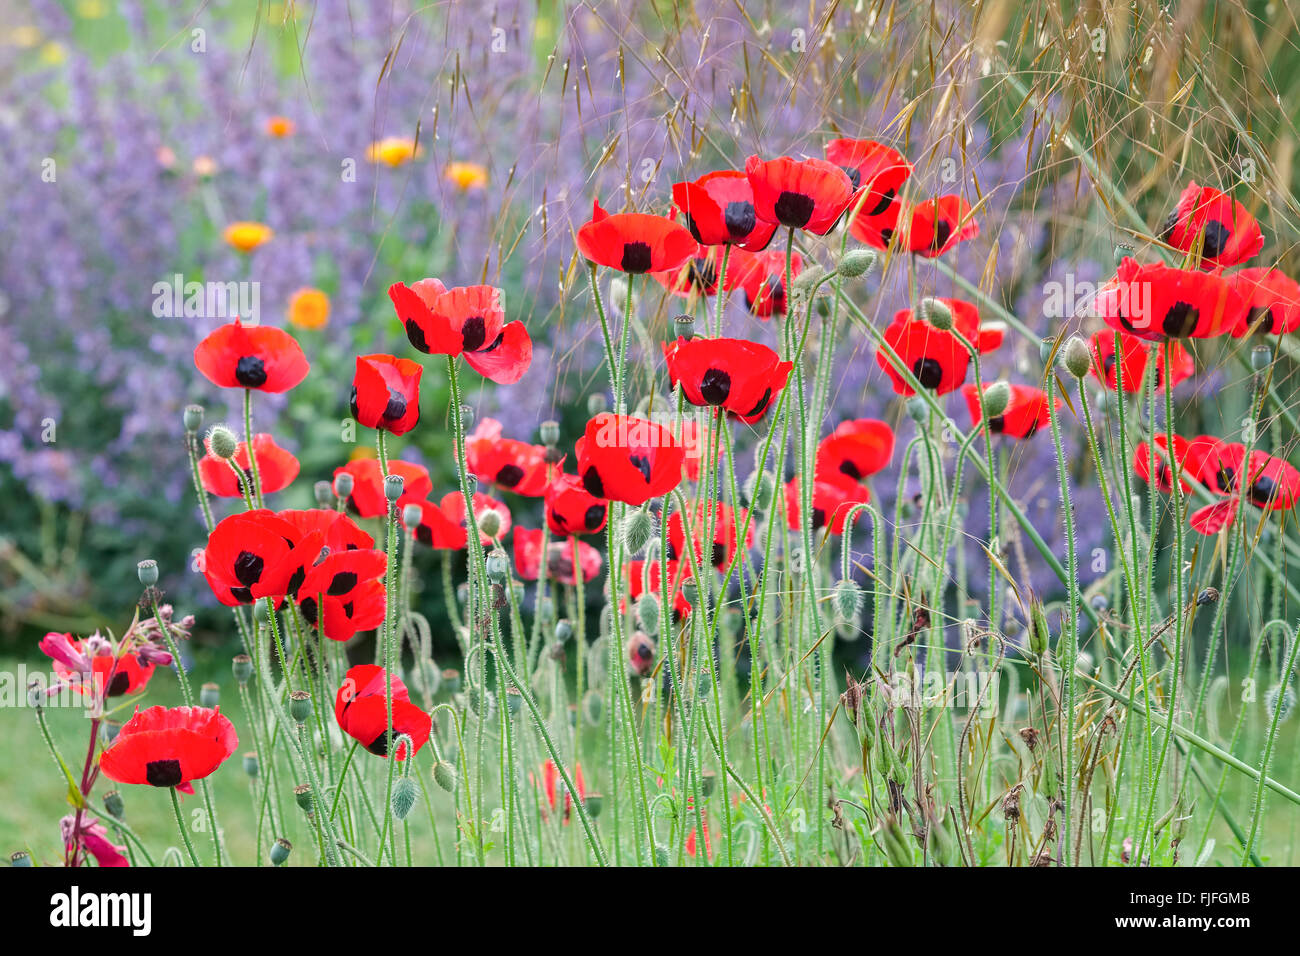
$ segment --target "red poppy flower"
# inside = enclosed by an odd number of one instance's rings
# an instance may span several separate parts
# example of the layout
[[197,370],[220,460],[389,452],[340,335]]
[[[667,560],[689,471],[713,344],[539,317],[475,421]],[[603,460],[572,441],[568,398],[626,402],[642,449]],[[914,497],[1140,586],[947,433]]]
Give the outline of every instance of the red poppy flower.
[[[994,434],[1005,434],[1018,439],[1029,439],[1040,429],[1051,424],[1047,393],[1037,388],[1013,383],[1010,387],[1010,398],[1003,413],[991,418],[987,429]],[[974,385],[964,385],[962,390],[973,424],[978,425],[981,419],[981,406],[979,394]],[[1060,399],[1055,399],[1055,407],[1059,409],[1061,405]]]
[[299,605],[305,619],[331,640],[346,641],[359,632],[373,629],[384,623],[386,607],[386,593],[382,578],[387,566],[387,557],[378,550],[355,550],[329,554],[310,569],[298,590]]
[[202,560],[205,578],[219,602],[228,606],[254,603],[253,590],[267,571],[287,556],[298,535],[296,528],[267,509],[260,509],[229,516],[218,523],[209,536]]
[[133,694],[143,690],[155,671],[155,663],[145,659],[133,648],[114,649],[110,643],[96,636],[86,640],[74,638],[70,635],[50,632],[39,644],[41,650],[52,659],[55,673],[63,683],[81,696],[90,697],[101,694],[105,698]]
[[[388,698],[389,676],[383,667],[372,665],[356,665],[349,669],[336,695],[335,716],[339,727],[369,752],[381,756],[387,756],[389,743],[389,709]],[[412,703],[406,685],[394,674],[391,678],[393,736],[404,734],[411,738],[415,754],[428,742],[432,727],[431,716]],[[396,760],[406,760],[408,748],[404,740],[397,746]]]
[[1198,510],[1191,515],[1190,522],[1194,529],[1204,534],[1214,534],[1234,521],[1243,497],[1241,474],[1249,472],[1243,498],[1264,511],[1292,510],[1300,496],[1300,471],[1284,460],[1258,450],[1251,453],[1249,468],[1245,467],[1246,450],[1243,444],[1218,442],[1208,436],[1202,436],[1197,442],[1212,442],[1211,450],[1200,465],[1201,479],[1211,490],[1231,496],[1225,500]]
[[500,289],[484,285],[446,289],[437,279],[424,279],[409,287],[396,282],[388,292],[412,346],[425,354],[463,355],[468,364],[481,374],[499,384],[513,384],[521,378],[531,364],[532,342],[522,321],[506,322]]
[[759,219],[791,228],[804,229],[818,235],[824,235],[831,230],[851,205],[854,197],[854,187],[848,175],[832,162],[814,158],[798,160],[783,156],[767,162],[756,156],[750,156],[746,162],[745,171],[753,190],[755,210]]
[[[497,535],[497,539],[504,539],[510,530],[512,522],[511,513],[505,504],[485,494],[476,492],[472,496],[476,523],[481,523],[486,512],[495,510],[500,520],[500,527]],[[441,510],[459,531],[460,542],[458,547],[466,547],[468,542],[467,527],[467,518],[463,494],[459,491],[453,491],[443,496],[439,504]],[[481,543],[485,546],[492,544],[492,538],[480,532]]]
[[689,828],[684,847],[686,854],[693,858],[697,855],[697,829],[702,835],[706,857],[712,860],[712,851],[706,813],[702,810],[697,820],[694,811],[693,798],[688,797],[686,801],[686,824]]
[[903,210],[901,202],[896,201],[884,205],[879,212],[872,214],[862,209],[850,219],[849,232],[857,240],[867,245],[880,250],[887,250],[897,232],[899,220]]
[[1250,334],[1270,334],[1279,335],[1300,329],[1300,284],[1276,269],[1260,267],[1238,269],[1227,278],[1229,282],[1245,301],[1246,311],[1242,320],[1233,331],[1233,336],[1240,337]]
[[[1124,392],[1135,393],[1142,389],[1149,361],[1153,352],[1156,360],[1155,383],[1158,390],[1164,384],[1165,352],[1163,345],[1151,348],[1140,338],[1128,333],[1103,330],[1094,334],[1091,339],[1093,361],[1091,370],[1094,377],[1105,383],[1108,389],[1116,391],[1118,378],[1122,377]],[[1176,341],[1172,346],[1173,370],[1172,385],[1177,385],[1195,374],[1195,364],[1190,354]],[[1117,364],[1115,348],[1115,336],[1120,335],[1120,358]]]
[[408,503],[420,509],[420,517],[418,522],[413,528],[405,524],[405,506],[398,513],[403,523],[419,542],[436,550],[459,550],[466,547],[468,539],[466,530],[459,524],[451,519],[436,502],[421,500]]
[[636,631],[630,635],[625,644],[625,652],[627,665],[630,673],[639,677],[648,677],[654,672],[655,655],[657,650],[656,642],[647,633]]
[[252,389],[272,393],[285,392],[301,382],[309,371],[309,365],[299,345],[289,334],[278,328],[259,326],[245,326],[237,319],[231,323],[221,326],[201,341],[194,351],[194,360],[199,371],[210,381],[219,387]]
[[1183,252],[1190,252],[1199,239],[1201,247],[1201,264],[1204,269],[1235,265],[1256,255],[1263,248],[1264,238],[1256,219],[1241,204],[1219,190],[1209,187],[1200,187],[1193,180],[1184,190],[1175,209],[1166,220],[1160,237],[1162,241]]
[[171,708],[155,706],[134,714],[120,729],[112,744],[104,749],[100,757],[100,768],[104,775],[118,783],[145,784],[157,787],[175,787],[210,776],[238,747],[237,734],[231,722],[216,709],[186,706]]
[[964,198],[957,195],[947,195],[931,200],[926,200],[912,205],[906,212],[909,219],[906,241],[909,252],[928,258],[940,256],[958,243],[979,236],[979,224],[971,217],[971,208]]
[[993,351],[1001,345],[1005,337],[1006,325],[1000,322],[981,322],[977,306],[964,300],[952,298],[936,298],[934,301],[947,307],[952,316],[954,328],[983,355]]
[[[1224,494],[1230,493],[1231,480],[1226,477],[1224,486],[1219,485],[1219,453],[1224,444],[1209,436],[1203,436],[1190,440],[1174,435],[1174,455],[1179,462],[1180,476],[1180,487],[1185,494],[1191,492],[1190,478],[1207,485],[1211,490]],[[1172,491],[1172,476],[1165,452],[1168,446],[1166,435],[1159,434],[1154,437],[1157,449],[1155,456],[1157,475],[1157,487],[1166,494]],[[1133,463],[1135,472],[1143,481],[1150,482],[1151,453],[1147,442],[1140,442],[1135,449]]]
[[576,443],[578,470],[584,488],[592,496],[639,506],[651,498],[665,495],[681,482],[684,455],[682,446],[667,428],[643,419],[602,412],[589,421],[583,438]]
[[[943,395],[957,389],[965,379],[970,360],[970,354],[958,338],[950,331],[937,329],[924,320],[912,318],[912,310],[900,310],[884,333],[884,339],[924,388],[934,391],[936,395]],[[894,366],[893,357],[883,347],[877,351],[877,362],[890,378],[897,395],[912,396],[915,392]]]
[[[298,532],[300,541],[313,531],[319,531],[323,537],[323,545],[332,552],[361,549],[375,549],[374,539],[346,515],[333,509],[317,508],[301,510],[285,510],[277,513],[278,517],[292,525]],[[393,459],[389,466],[405,465],[407,464]]]
[[883,421],[868,419],[844,421],[827,437],[818,444],[814,469],[814,474],[831,475],[845,475],[858,482],[886,468],[894,451],[895,436],[892,428]]
[[[734,510],[722,502],[717,502],[714,509],[712,542],[708,555],[708,562],[724,573],[734,559],[737,550],[739,526],[745,523],[748,513],[744,508]],[[692,538],[694,545],[696,568],[703,567],[706,557],[702,543],[707,529],[708,505],[701,504],[693,508],[691,518]],[[668,519],[669,557],[675,560],[683,557],[686,550],[685,523],[681,511],[674,511]],[[745,548],[753,547],[755,538],[754,527],[752,521],[746,529]],[[690,562],[684,561],[689,571]]]
[[688,481],[694,482],[698,481],[703,457],[703,447],[701,439],[701,430],[699,422],[690,418],[683,418],[674,429],[674,434],[684,449],[683,470],[683,477]]
[[480,479],[499,488],[525,496],[537,497],[546,493],[550,466],[547,461],[545,447],[502,437],[502,426],[498,420],[487,418],[480,421],[473,432],[466,437],[466,458],[469,471]]
[[[625,562],[625,575],[627,587],[626,598],[634,603],[644,592],[647,584],[650,592],[663,602],[665,594],[665,584],[661,577],[660,562],[639,560],[633,560]],[[668,582],[672,587],[673,596],[672,615],[674,622],[680,622],[690,614],[692,606],[682,594],[682,585],[691,575],[688,563],[671,560],[666,565]]]
[[[277,445],[270,434],[258,433],[253,437],[262,494],[268,494],[284,489],[298,476],[300,465],[294,455]],[[238,498],[242,496],[240,482],[227,461],[213,455],[208,445],[208,451],[198,464],[202,484],[207,492],[219,497]],[[248,486],[252,487],[252,474],[246,442],[242,441],[237,444],[233,463],[244,473]]]
[[406,434],[419,423],[419,383],[423,368],[419,363],[385,354],[357,356],[355,373],[350,403],[353,417],[365,427],[387,430],[395,435]]
[[695,337],[688,340],[680,337],[674,342],[663,344],[671,384],[675,387],[680,384],[687,401],[696,406],[719,406],[749,424],[759,422],[786,383],[793,366],[790,361],[782,361],[777,353],[765,345],[741,339],[725,338],[710,339]]
[[1132,258],[1124,257],[1115,277],[1098,291],[1094,306],[1107,325],[1149,340],[1159,340],[1165,337],[1208,338],[1233,332],[1244,319],[1246,312],[1246,301],[1233,285],[1218,275],[1198,271],[1173,268],[1160,263],[1140,265]]
[[[577,584],[576,571],[581,568],[583,581],[588,582],[595,580],[601,572],[603,560],[599,551],[575,537],[549,541],[547,548],[547,578],[567,584]],[[515,527],[513,533],[515,564],[522,580],[537,580],[541,572],[541,529],[529,529]]]
[[776,223],[758,219],[754,203],[754,193],[747,173],[736,170],[722,170],[709,173],[693,181],[675,183],[672,188],[674,204],[685,215],[685,225],[697,241],[704,246],[733,245],[751,252],[761,251],[767,247],[777,227]]
[[901,154],[889,147],[873,141],[842,138],[833,140],[825,146],[826,160],[843,169],[855,190],[864,189],[867,197],[855,196],[854,202],[859,204],[859,214],[870,217],[880,215],[897,202],[898,191],[913,171],[913,167]]
[[[817,530],[829,524],[831,533],[839,535],[843,533],[849,512],[855,504],[870,502],[870,494],[865,487],[849,477],[835,473],[819,474],[814,470],[815,478],[812,505],[812,529]],[[801,517],[799,480],[797,476],[785,485],[787,522],[790,530],[799,530]]]
[[[567,825],[572,807],[572,796],[567,790],[556,766],[552,760],[547,759],[542,766],[542,780],[543,792],[550,810],[554,812],[556,808],[559,792],[563,790],[564,804],[563,820]],[[572,776],[580,800],[585,800],[585,784],[580,763],[575,763]]]
[[[742,289],[748,309],[756,316],[766,319],[773,315],[783,315],[786,310],[786,298],[784,286],[785,272],[785,253],[779,250],[769,250],[753,254],[735,251],[731,255],[724,287],[728,290]],[[791,257],[791,278],[797,278],[803,269],[803,258],[795,251]]]
[[581,479],[575,475],[561,474],[555,478],[547,489],[545,497],[546,520],[552,533],[561,536],[595,533],[603,529],[607,521],[608,503],[605,499],[593,496],[584,488]]
[[[362,518],[383,517],[387,512],[387,501],[384,491],[384,479],[381,466],[377,459],[363,458],[354,460],[334,471],[335,479],[341,473],[348,473],[353,479],[353,490],[347,501],[348,508]],[[427,470],[424,466],[390,458],[388,462],[389,474],[401,476],[404,480],[403,493],[397,502],[398,514],[406,504],[420,502],[434,490]]]
[[631,274],[671,271],[678,268],[696,253],[698,243],[687,229],[665,217],[639,213],[609,214],[595,201],[591,220],[578,229],[577,244],[582,255],[591,262]]
[[653,273],[655,280],[673,295],[688,298],[692,296],[712,297],[717,294],[720,278],[718,272],[720,260],[714,249],[699,244],[695,253],[680,266],[670,270]]

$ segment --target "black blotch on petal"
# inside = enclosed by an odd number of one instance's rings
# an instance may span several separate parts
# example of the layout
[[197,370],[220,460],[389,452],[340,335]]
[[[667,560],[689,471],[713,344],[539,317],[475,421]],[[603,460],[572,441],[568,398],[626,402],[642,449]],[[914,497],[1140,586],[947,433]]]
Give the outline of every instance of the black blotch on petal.
[[754,230],[756,223],[756,212],[752,203],[744,201],[732,201],[727,204],[723,215],[725,224],[729,234],[735,241],[743,240]]
[[433,536],[431,528],[427,525],[421,524],[416,527],[414,534],[417,541],[427,546],[432,546],[433,542]]
[[826,525],[826,515],[823,508],[814,507],[812,511],[812,529],[819,529]]
[[607,506],[603,504],[590,506],[584,513],[584,525],[588,531],[593,531],[600,526],[606,517],[607,510]]
[[605,494],[602,480],[595,466],[591,465],[584,471],[582,481],[584,489],[590,494],[595,497],[604,498]]
[[264,384],[268,378],[263,359],[256,356],[244,356],[239,358],[236,366],[235,377],[238,383],[249,388],[257,388]]
[[621,260],[621,269],[626,272],[637,274],[648,272],[652,265],[652,254],[650,246],[643,242],[636,241],[625,243]]
[[1162,329],[1166,335],[1173,337],[1188,337],[1195,331],[1199,317],[1199,311],[1188,303],[1179,301],[1175,303],[1167,312],[1162,322]]
[[952,224],[942,219],[937,221],[934,226],[934,236],[929,247],[931,251],[938,252],[947,244],[952,234]]
[[1250,487],[1250,498],[1253,503],[1262,507],[1271,503],[1278,495],[1280,490],[1272,478],[1265,476],[1259,476]]
[[784,190],[777,199],[774,205],[774,212],[779,222],[787,227],[801,228],[807,224],[811,218],[815,208],[815,203],[812,197],[802,194]]
[[182,783],[183,777],[180,760],[176,759],[161,759],[145,763],[146,779],[149,784],[156,787],[175,787]]
[[107,687],[105,692],[108,697],[119,696],[125,693],[129,687],[130,683],[130,675],[124,671],[118,671],[114,675]]
[[524,470],[517,465],[513,464],[507,464],[500,468],[495,477],[495,483],[504,488],[513,488],[518,485],[524,476]]
[[711,563],[716,567],[720,569],[724,567],[726,560],[726,548],[721,542],[714,542],[712,547],[711,556]]
[[893,202],[896,195],[896,190],[890,189],[882,195],[877,205],[866,213],[869,216],[876,216],[882,214],[887,211]]
[[841,168],[849,178],[852,186],[855,190],[859,188],[861,184],[861,175],[859,169],[856,167],[842,166]]
[[989,418],[988,425],[988,430],[993,433],[1000,434],[1004,432],[1005,426],[1005,421],[1004,416],[1000,415]]
[[839,471],[844,474],[857,481],[861,481],[864,477],[861,471],[853,461],[849,459],[845,459],[839,466]]
[[1216,220],[1210,220],[1205,227],[1201,254],[1205,257],[1217,257],[1222,253],[1231,237],[1231,229],[1226,225]]
[[640,472],[647,483],[651,482],[651,463],[647,457],[639,455],[628,455],[629,462]]
[[484,318],[480,316],[473,316],[466,319],[462,325],[461,330],[464,351],[478,351],[486,340],[486,327]]
[[358,575],[354,572],[341,572],[334,575],[327,589],[326,593],[332,596],[338,596],[346,594],[353,590],[356,586],[358,582]]
[[382,417],[385,421],[394,422],[398,421],[407,413],[407,398],[395,389],[389,388],[389,399]]
[[772,397],[772,389],[768,387],[762,396],[752,409],[747,412],[743,417],[747,418],[751,418],[762,415],[767,409]]
[[236,578],[245,586],[251,586],[259,581],[264,568],[264,560],[261,556],[249,551],[241,551],[235,561],[233,570]]
[[286,587],[287,594],[296,598],[299,589],[305,578],[305,566],[300,565],[293,573],[290,577]]
[[429,353],[430,351],[424,331],[414,319],[407,318],[404,323],[404,327],[409,340],[413,347],[422,352]]
[[1249,310],[1247,316],[1247,325],[1256,334],[1267,334],[1272,332],[1276,325],[1275,317],[1271,307],[1252,306]]

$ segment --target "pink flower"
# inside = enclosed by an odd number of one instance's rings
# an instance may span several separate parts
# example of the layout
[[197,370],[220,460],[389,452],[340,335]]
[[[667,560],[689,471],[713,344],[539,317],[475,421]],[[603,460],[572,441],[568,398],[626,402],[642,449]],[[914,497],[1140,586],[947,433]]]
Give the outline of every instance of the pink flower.
[[53,660],[63,664],[72,672],[85,674],[91,672],[92,666],[88,656],[77,646],[80,642],[74,643],[70,634],[64,633],[49,632],[39,643],[40,650]]
[[67,815],[60,820],[60,828],[65,846],[71,851],[76,843],[79,829],[80,844],[96,861],[100,867],[125,867],[130,865],[125,853],[126,848],[114,845],[108,838],[105,826],[99,821],[90,822],[83,818],[78,829],[76,815]]

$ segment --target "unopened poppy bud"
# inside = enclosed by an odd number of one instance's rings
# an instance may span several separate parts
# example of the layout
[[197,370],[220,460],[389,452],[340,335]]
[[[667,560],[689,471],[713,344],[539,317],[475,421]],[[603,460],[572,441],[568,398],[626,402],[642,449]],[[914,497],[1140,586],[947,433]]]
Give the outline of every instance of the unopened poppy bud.
[[857,278],[865,276],[871,272],[877,261],[876,253],[872,250],[866,249],[855,249],[849,251],[841,258],[837,267],[839,274],[847,278]]
[[653,669],[656,646],[655,642],[644,633],[636,632],[629,639],[625,647],[625,658],[632,673],[638,676],[644,677],[649,675]]
[[458,781],[457,772],[453,765],[446,761],[439,760],[434,764],[432,772],[433,779],[440,788],[449,793],[455,793]]
[[10,855],[10,865],[13,867],[34,867],[30,854],[24,851],[16,851]]
[[695,324],[695,320],[692,315],[683,313],[676,316],[673,321],[673,328],[675,337],[689,341],[694,338]]
[[270,859],[273,865],[280,866],[284,864],[288,859],[292,850],[292,844],[286,838],[277,838],[270,851]]
[[635,612],[636,618],[642,628],[650,634],[657,634],[659,629],[660,603],[656,596],[649,593],[644,593],[635,601]]
[[232,672],[235,679],[241,686],[246,685],[252,674],[252,664],[251,657],[246,654],[239,654],[234,657],[232,661]]
[[384,493],[388,501],[395,502],[402,496],[404,487],[404,477],[400,475],[390,474],[384,478]]
[[536,615],[543,621],[549,622],[555,620],[555,603],[552,597],[547,595],[536,603]]
[[349,473],[345,472],[341,472],[333,479],[333,489],[334,493],[337,498],[346,500],[351,496],[354,486],[354,477]]
[[462,404],[460,407],[462,426],[467,429],[474,423],[475,417],[475,412],[473,407],[467,404]]
[[896,818],[891,814],[887,814],[882,822],[880,830],[881,841],[891,865],[901,867],[909,867],[913,865],[914,855],[903,829]]
[[328,508],[333,506],[334,500],[333,490],[330,482],[321,480],[314,483],[313,488],[314,497],[318,506],[322,508]]
[[137,572],[140,583],[146,587],[151,587],[157,583],[159,575],[156,561],[149,559],[141,561],[137,564]]
[[196,434],[202,426],[204,417],[204,408],[196,404],[191,404],[186,406],[183,412],[183,424],[187,433],[192,434]]
[[295,801],[300,809],[306,812],[311,812],[313,807],[312,789],[310,784],[301,784],[294,787],[293,790]]
[[491,715],[494,700],[494,696],[490,691],[486,691],[479,686],[470,685],[468,695],[468,702],[471,710],[480,718],[485,719]]
[[415,780],[405,775],[398,778],[394,783],[391,800],[391,809],[394,817],[400,820],[404,820],[413,808],[418,797],[419,787]]
[[794,291],[806,295],[826,277],[826,271],[818,265],[809,265],[798,276],[793,279],[793,285]]
[[105,746],[110,745],[116,738],[121,730],[122,724],[116,721],[108,720],[101,723],[101,738]]
[[1268,368],[1272,361],[1272,350],[1267,344],[1257,344],[1252,349],[1250,361],[1253,369],[1258,372],[1261,372]]
[[258,753],[250,751],[243,755],[242,765],[245,772],[250,778],[255,778],[259,775],[260,765]]
[[120,791],[116,790],[110,790],[103,795],[103,803],[108,813],[113,817],[120,820],[124,818],[124,803]]
[[507,579],[509,571],[509,562],[504,552],[499,549],[495,549],[486,556],[485,562],[487,575],[490,581],[496,584],[503,584]]
[[1011,394],[1010,386],[1004,381],[999,380],[988,386],[983,393],[984,413],[990,418],[996,418],[1004,413],[1009,403]]
[[909,415],[918,425],[925,425],[928,421],[931,411],[931,407],[924,397],[916,395],[907,400],[906,406]]
[[608,409],[608,401],[607,396],[603,393],[593,393],[588,396],[587,405],[587,410],[589,417],[594,417]]
[[312,712],[311,694],[304,690],[295,690],[289,694],[289,707],[292,718],[300,724],[304,723],[310,716]]
[[952,312],[948,305],[939,299],[931,297],[921,299],[920,307],[921,317],[933,327],[942,331],[953,329],[953,317]]
[[837,614],[840,620],[847,622],[856,620],[864,604],[864,597],[861,589],[855,581],[848,579],[841,579],[835,586],[833,593],[833,603]]
[[1074,335],[1066,343],[1063,349],[1061,363],[1068,372],[1077,378],[1082,378],[1087,375],[1091,366],[1091,360],[1090,349],[1081,337]]
[[199,701],[201,706],[208,708],[215,708],[219,705],[220,699],[220,688],[218,684],[211,682],[207,682],[202,685],[200,689]]
[[701,795],[706,799],[711,797],[716,787],[716,774],[710,770],[705,770],[701,776],[700,781],[700,785]]
[[220,424],[212,427],[208,432],[206,441],[213,455],[219,458],[227,460],[232,459],[236,453],[238,442],[236,435],[229,427]]
[[1035,598],[1031,600],[1030,613],[1030,626],[1028,630],[1028,642],[1029,650],[1035,655],[1041,657],[1048,649],[1050,633],[1043,604]]
[[478,527],[481,533],[490,538],[494,539],[500,534],[502,522],[500,513],[490,508],[478,517]]
[[539,427],[539,436],[543,445],[549,448],[553,448],[558,444],[560,437],[560,426],[558,422],[554,420],[546,420],[541,423]]
[[555,632],[555,637],[558,643],[566,643],[574,634],[572,623],[567,619],[562,619],[556,623]]
[[654,848],[654,853],[655,865],[659,867],[668,867],[670,860],[667,848],[661,844],[656,844]]
[[648,511],[643,508],[630,513],[623,528],[623,544],[629,554],[635,554],[641,551],[655,532],[655,525],[653,517]]

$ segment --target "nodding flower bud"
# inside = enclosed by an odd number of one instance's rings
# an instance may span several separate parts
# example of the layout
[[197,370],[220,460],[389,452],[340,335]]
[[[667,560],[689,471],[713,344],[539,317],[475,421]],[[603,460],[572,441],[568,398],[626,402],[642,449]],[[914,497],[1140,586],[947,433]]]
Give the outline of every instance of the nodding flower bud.
[[200,689],[199,701],[201,706],[212,709],[219,705],[220,697],[220,689],[218,684],[211,682],[203,684]]
[[826,276],[826,271],[818,265],[813,264],[805,268],[793,281],[794,290],[808,295]]
[[439,760],[433,765],[432,774],[434,780],[440,788],[449,793],[454,793],[458,784],[457,771],[452,764],[443,760]]
[[616,276],[610,279],[608,290],[609,299],[612,304],[616,304],[622,309],[625,305],[630,289],[630,283],[625,279],[620,276]]
[[289,707],[292,718],[300,724],[304,723],[310,716],[312,712],[312,703],[311,694],[304,690],[296,690],[289,693]]
[[479,531],[488,538],[495,539],[500,534],[502,523],[500,513],[495,510],[489,509],[479,516],[477,522]]
[[509,561],[505,553],[498,548],[489,553],[485,560],[486,572],[490,581],[495,584],[505,584],[509,573]]
[[273,865],[280,866],[284,864],[288,859],[292,850],[292,844],[286,838],[277,838],[270,851],[270,859]]
[[218,424],[212,427],[208,432],[206,441],[213,455],[219,458],[229,460],[235,456],[238,442],[234,431],[225,425]]
[[334,494],[330,482],[321,480],[314,483],[313,487],[314,497],[319,507],[324,508],[332,507],[334,503]]
[[293,787],[293,793],[298,807],[304,811],[311,813],[313,804],[312,789],[310,784],[301,784]]
[[1268,368],[1273,359],[1272,349],[1267,344],[1257,344],[1252,349],[1250,359],[1252,367],[1256,372],[1261,372]]
[[851,622],[856,620],[865,603],[865,598],[862,590],[855,581],[845,578],[837,582],[833,589],[832,595],[834,608],[840,620],[846,622]]
[[354,477],[349,473],[345,472],[341,472],[333,479],[333,490],[334,494],[337,498],[346,500],[351,496],[354,486]]
[[921,317],[933,327],[940,330],[951,330],[953,326],[953,316],[951,310],[946,303],[936,298],[926,297],[921,300],[920,307]]
[[103,803],[105,808],[110,815],[120,820],[124,818],[124,802],[120,793],[118,790],[110,790],[103,795]]
[[692,315],[683,313],[676,316],[673,321],[673,328],[675,337],[684,339],[689,341],[694,337],[695,324],[695,320]]
[[34,864],[29,853],[25,851],[16,851],[10,855],[10,863],[11,867],[33,867]]
[[598,392],[589,395],[587,401],[587,410],[589,417],[594,417],[608,409],[608,398],[604,393]]
[[394,502],[402,496],[404,487],[404,477],[400,475],[390,474],[384,478],[384,492],[388,501]]
[[1004,413],[1009,403],[1011,394],[1010,387],[1005,381],[999,380],[986,387],[983,393],[984,413],[990,418],[998,417]]
[[655,532],[655,524],[653,516],[646,509],[642,508],[631,513],[628,517],[623,529],[623,542],[628,554],[636,554],[644,547]]
[[140,583],[146,587],[151,587],[156,584],[159,578],[159,574],[156,561],[149,559],[138,562],[137,571]]
[[865,276],[871,272],[877,261],[877,255],[872,249],[855,249],[849,251],[841,258],[837,267],[838,273],[847,278],[857,278]]
[[1028,633],[1028,647],[1031,653],[1039,657],[1045,654],[1048,648],[1050,637],[1050,633],[1044,608],[1042,604],[1037,598],[1032,598],[1030,608],[1030,625]]
[[541,423],[539,427],[539,434],[542,444],[548,448],[553,448],[558,444],[560,437],[560,426],[558,422],[554,420],[546,420]]
[[648,592],[641,595],[636,601],[634,607],[636,618],[643,630],[652,635],[657,635],[659,630],[660,616],[660,602],[656,596]]
[[251,657],[246,654],[239,654],[234,657],[232,661],[232,672],[235,679],[241,686],[246,685],[252,674],[252,664]]
[[560,643],[565,643],[573,636],[574,630],[571,622],[567,619],[562,619],[555,625],[555,640]]
[[1061,364],[1071,375],[1081,379],[1087,375],[1091,366],[1091,356],[1089,347],[1079,335],[1073,335],[1066,343],[1062,351]]
[[243,755],[242,765],[245,772],[250,778],[257,778],[260,768],[259,756],[256,752],[250,751]]
[[413,532],[419,526],[422,516],[422,511],[419,505],[413,504],[407,504],[402,508],[401,518],[404,525]]
[[187,433],[192,434],[196,434],[202,426],[204,417],[204,408],[196,404],[190,404],[185,407],[183,414],[183,424]]

